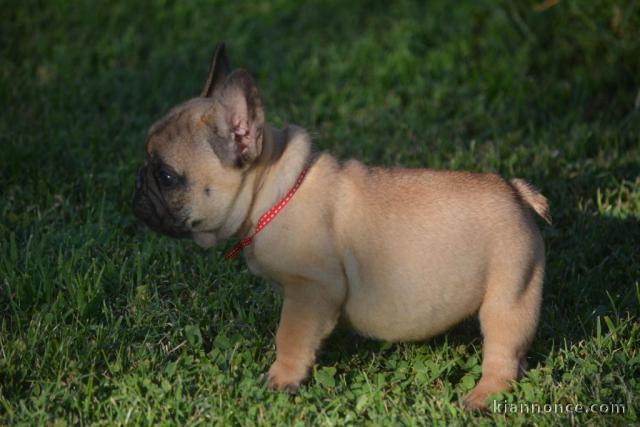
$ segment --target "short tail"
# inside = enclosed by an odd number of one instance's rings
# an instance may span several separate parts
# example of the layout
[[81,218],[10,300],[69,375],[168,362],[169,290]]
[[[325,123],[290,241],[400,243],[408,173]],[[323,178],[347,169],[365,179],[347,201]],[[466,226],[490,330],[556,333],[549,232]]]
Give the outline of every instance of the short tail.
[[510,179],[510,183],[524,201],[539,215],[549,224],[551,224],[552,220],[547,200],[534,186],[521,179]]

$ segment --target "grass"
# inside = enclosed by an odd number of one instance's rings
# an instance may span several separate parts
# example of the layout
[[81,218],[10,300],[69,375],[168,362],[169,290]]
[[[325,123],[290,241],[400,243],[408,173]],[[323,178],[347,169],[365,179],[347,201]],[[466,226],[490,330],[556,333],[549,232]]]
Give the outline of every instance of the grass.
[[[631,424],[639,422],[640,378],[640,6],[636,1],[565,1],[539,12],[539,2],[497,1],[299,2],[287,0],[253,2],[193,1],[107,2],[54,0],[45,2],[4,2],[0,36],[0,293],[0,424],[157,424],[414,425],[479,423],[488,425]],[[250,275],[242,263],[222,261],[223,247],[204,252],[188,241],[173,241],[144,231],[129,210],[134,174],[142,159],[145,129],[169,107],[200,92],[214,43],[226,39],[231,62],[253,71],[261,88],[269,120],[275,124],[298,123],[311,130],[317,146],[345,159],[353,156],[373,164],[489,171],[525,178],[539,186],[550,200],[555,224],[543,229],[549,257],[542,320],[529,356],[529,374],[501,402],[568,404],[616,403],[625,405],[625,414],[481,414],[464,412],[457,403],[480,376],[481,345],[473,323],[425,343],[394,345],[358,338],[344,328],[327,340],[310,380],[296,397],[264,391],[259,380],[274,358],[273,340],[281,302],[268,285]]]

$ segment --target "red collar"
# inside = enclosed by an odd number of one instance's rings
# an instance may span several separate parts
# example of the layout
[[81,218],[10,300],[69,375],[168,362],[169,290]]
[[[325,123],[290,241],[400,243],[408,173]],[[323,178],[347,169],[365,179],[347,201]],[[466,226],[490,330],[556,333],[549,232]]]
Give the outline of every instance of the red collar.
[[241,239],[239,243],[234,246],[224,257],[225,260],[232,259],[246,247],[252,243],[254,237],[261,231],[275,218],[291,199],[300,186],[305,176],[308,171],[308,167],[302,170],[296,182],[286,195],[276,204],[270,209],[261,215],[254,230],[248,237]]

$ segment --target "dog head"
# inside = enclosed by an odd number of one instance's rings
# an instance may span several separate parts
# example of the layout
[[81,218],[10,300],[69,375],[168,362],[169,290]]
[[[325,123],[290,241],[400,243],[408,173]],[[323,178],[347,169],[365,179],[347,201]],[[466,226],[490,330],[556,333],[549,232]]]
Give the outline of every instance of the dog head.
[[200,246],[211,247],[222,237],[219,233],[241,188],[244,172],[261,154],[265,122],[260,97],[253,80],[246,71],[239,69],[231,72],[224,50],[224,45],[220,44],[216,49],[207,79],[201,95],[175,107],[149,128],[146,144],[147,159],[137,174],[133,202],[134,214],[153,230],[175,238],[192,237]]

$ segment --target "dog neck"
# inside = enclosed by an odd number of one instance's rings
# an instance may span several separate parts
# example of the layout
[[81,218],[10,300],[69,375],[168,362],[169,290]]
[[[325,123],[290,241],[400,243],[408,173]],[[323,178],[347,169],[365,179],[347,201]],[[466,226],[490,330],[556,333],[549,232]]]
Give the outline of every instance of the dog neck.
[[311,139],[307,132],[302,128],[292,125],[279,129],[265,124],[261,153],[254,163],[245,173],[244,179],[235,202],[228,217],[229,219],[221,231],[220,237],[225,238],[235,235],[241,237],[247,235],[253,228],[262,214],[270,208],[289,191],[302,171],[308,164],[311,153]]

